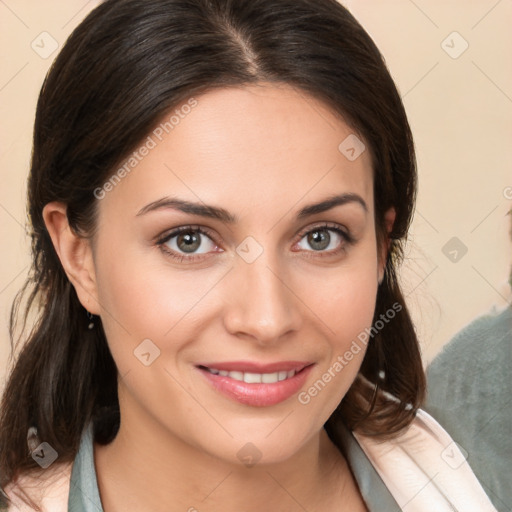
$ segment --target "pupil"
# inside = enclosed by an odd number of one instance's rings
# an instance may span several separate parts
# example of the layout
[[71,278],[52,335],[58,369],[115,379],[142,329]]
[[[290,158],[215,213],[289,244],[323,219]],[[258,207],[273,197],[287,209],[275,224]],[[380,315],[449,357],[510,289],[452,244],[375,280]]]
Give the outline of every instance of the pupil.
[[[185,252],[194,252],[199,247],[200,243],[199,237],[195,234],[191,232],[186,232],[178,236],[177,244],[179,248]],[[183,247],[179,242],[184,242]]]
[[326,230],[319,230],[311,233],[308,241],[313,249],[318,250],[322,250],[329,246],[330,240],[330,236]]

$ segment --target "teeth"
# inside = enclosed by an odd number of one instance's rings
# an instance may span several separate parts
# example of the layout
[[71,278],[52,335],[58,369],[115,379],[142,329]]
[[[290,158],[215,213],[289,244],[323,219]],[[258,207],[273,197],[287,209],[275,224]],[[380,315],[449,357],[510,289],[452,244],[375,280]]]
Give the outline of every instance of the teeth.
[[244,382],[249,383],[261,383],[262,381],[262,374],[252,373],[247,373],[244,373],[243,378]]
[[276,373],[268,374],[262,374],[261,378],[261,382],[264,383],[274,383],[278,381],[278,378],[279,374],[277,371]]
[[296,372],[295,370],[274,372],[275,373],[263,373],[265,374],[247,372],[219,370],[212,368],[207,368],[208,371],[213,374],[222,376],[226,376],[235,380],[247,383],[275,383],[293,377]]

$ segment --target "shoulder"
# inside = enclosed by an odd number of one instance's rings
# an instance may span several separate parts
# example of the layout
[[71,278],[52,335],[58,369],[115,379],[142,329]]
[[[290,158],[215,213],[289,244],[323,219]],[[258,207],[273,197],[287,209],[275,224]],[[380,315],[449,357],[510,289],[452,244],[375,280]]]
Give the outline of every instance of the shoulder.
[[512,307],[507,307],[499,312],[491,312],[475,319],[460,331],[448,342],[440,353],[433,361],[427,371],[430,380],[435,381],[437,376],[442,376],[445,383],[447,378],[455,378],[464,374],[461,372],[453,372],[454,365],[463,366],[465,370],[474,370],[474,374],[478,377],[478,370],[488,368],[489,362],[498,367],[509,368],[509,361],[505,355],[510,356],[510,351],[512,347]]
[[461,450],[445,430],[425,411],[419,410],[415,419],[408,428],[394,439],[384,441],[354,433],[356,439],[401,508],[407,507],[407,511],[435,510],[439,512],[455,510],[478,510],[482,512],[492,512],[496,511],[467,462]]
[[484,428],[486,439],[496,438],[495,447],[499,445],[510,421],[510,408],[503,407],[510,399],[509,383],[512,379],[512,308],[508,307],[497,314],[492,313],[477,318],[456,335],[433,361],[427,370],[427,393],[425,409],[435,416],[458,441],[468,443],[472,446],[481,440]]
[[49,468],[43,469],[35,469],[22,474],[14,481],[8,484],[4,490],[10,501],[7,512],[33,512],[37,510],[36,506],[40,507],[41,512],[66,512],[69,493],[72,463],[61,463],[59,464],[53,464]]

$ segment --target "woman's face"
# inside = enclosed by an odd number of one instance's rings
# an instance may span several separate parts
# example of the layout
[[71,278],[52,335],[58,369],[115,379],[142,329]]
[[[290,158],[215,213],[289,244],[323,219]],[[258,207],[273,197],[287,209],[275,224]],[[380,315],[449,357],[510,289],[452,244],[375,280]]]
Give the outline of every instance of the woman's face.
[[353,343],[371,325],[380,273],[374,221],[371,157],[354,137],[353,131],[322,103],[290,87],[265,84],[251,87],[218,89],[192,99],[171,118],[169,113],[142,144],[137,154],[113,182],[98,193],[99,222],[93,250],[96,308],[89,303],[89,310],[100,315],[118,371],[122,424],[141,435],[158,432],[160,442],[183,443],[221,459],[239,463],[251,458],[270,463],[288,459],[317,434],[355,379],[366,349],[360,341],[356,350]]

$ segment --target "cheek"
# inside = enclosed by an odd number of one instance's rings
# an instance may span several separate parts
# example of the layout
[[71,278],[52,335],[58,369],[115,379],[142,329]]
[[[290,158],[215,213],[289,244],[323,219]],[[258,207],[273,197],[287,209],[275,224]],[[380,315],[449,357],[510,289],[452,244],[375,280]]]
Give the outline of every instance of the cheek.
[[371,325],[374,313],[378,286],[377,277],[377,261],[376,252],[373,244],[367,244],[356,252],[343,264],[328,275],[312,274],[308,281],[304,281],[305,293],[307,297],[307,304],[318,317],[323,320],[328,328],[329,338],[333,343],[342,347],[345,343],[367,327]]
[[371,324],[374,314],[377,289],[377,281],[366,274],[367,275],[356,273],[339,280],[338,286],[332,292],[332,299],[328,305],[332,324],[331,327],[335,333],[340,344],[344,344],[348,338],[352,339]]
[[331,405],[337,405],[351,384],[357,373],[365,355],[367,346],[370,341],[369,334],[375,311],[376,298],[378,289],[377,274],[377,259],[371,257],[372,252],[371,247],[360,253],[361,258],[354,258],[350,264],[345,266],[327,282],[324,288],[325,293],[321,294],[317,291],[311,290],[310,299],[311,307],[326,324],[324,331],[326,337],[328,348],[324,362],[319,370],[320,378],[324,383],[336,381],[336,386],[329,386],[333,392]]
[[[98,295],[102,310],[102,322],[113,353],[117,351],[122,358],[122,352],[131,353],[127,348],[127,344],[133,349],[145,339],[151,339],[161,348],[171,340],[176,341],[184,337],[187,326],[208,303],[208,293],[220,279],[225,269],[198,271],[180,270],[167,264],[164,257],[157,253],[158,248],[142,249],[127,246],[122,251],[122,242],[116,243],[116,251],[111,250],[115,245],[110,240],[98,248],[97,269]],[[125,254],[122,258],[117,254]]]
[[310,381],[310,385],[298,394],[298,402],[318,418],[320,423],[325,422],[339,404],[354,381],[364,358],[370,338],[368,334],[372,325],[377,291],[377,282],[375,266],[369,260],[367,265],[355,266],[333,277],[326,290],[324,299],[318,294],[313,294],[311,300],[316,299],[314,310],[323,312],[320,317],[325,325],[323,329],[325,336],[322,348],[322,359]]

